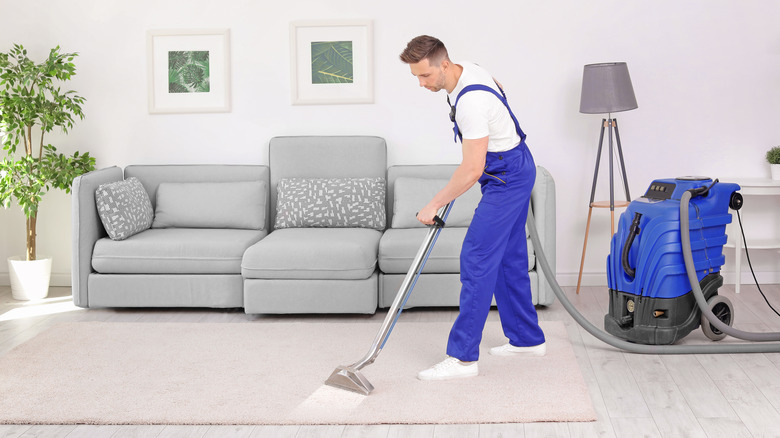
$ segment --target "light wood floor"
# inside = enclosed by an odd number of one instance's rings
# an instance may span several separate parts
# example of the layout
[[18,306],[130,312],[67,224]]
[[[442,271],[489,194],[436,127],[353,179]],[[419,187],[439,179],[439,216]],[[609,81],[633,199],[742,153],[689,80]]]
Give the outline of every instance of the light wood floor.
[[[578,326],[557,302],[538,311],[541,320],[564,320],[599,419],[589,423],[548,423],[471,425],[287,426],[178,426],[0,425],[0,437],[368,437],[652,437],[780,437],[780,354],[683,355],[679,356],[637,355],[619,351],[598,341]],[[0,287],[0,355],[53,325],[69,321],[129,321],[274,323],[280,321],[346,321],[361,323],[382,321],[386,314],[381,311],[372,316],[247,316],[240,310],[185,309],[79,309],[70,304],[70,288],[52,288],[49,299],[42,303],[25,303],[12,300],[9,287]],[[780,318],[769,309],[754,287],[744,286],[737,296],[732,286],[725,286],[719,291],[734,302],[736,327],[752,331],[780,331]],[[573,288],[565,288],[577,308],[598,327],[602,327],[608,301],[605,288],[586,287],[576,296]],[[456,309],[412,310],[402,313],[401,321],[453,321],[456,315]],[[780,307],[780,285],[768,285],[763,288],[776,308]],[[684,339],[685,343],[709,342],[698,329]],[[490,319],[497,319],[497,312],[491,311]]]

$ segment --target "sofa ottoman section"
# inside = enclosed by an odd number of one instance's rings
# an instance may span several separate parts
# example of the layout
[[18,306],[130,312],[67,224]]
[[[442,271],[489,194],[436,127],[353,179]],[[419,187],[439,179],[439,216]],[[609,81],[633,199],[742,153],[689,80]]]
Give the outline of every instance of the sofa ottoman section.
[[[294,228],[276,230],[247,250],[243,259],[241,272],[245,279],[244,292],[244,305],[246,313],[373,313],[376,308],[377,282],[377,252],[382,233],[378,230],[359,228]],[[367,304],[364,294],[370,294],[374,297]]]
[[264,239],[249,248],[244,255],[241,270],[242,275],[247,279],[320,279],[360,280],[370,277],[376,269],[378,248],[382,232],[373,229],[351,228],[298,228],[277,230]]
[[374,314],[377,308],[378,282],[378,273],[374,272],[369,278],[358,280],[340,280],[336,279],[326,280],[286,279],[244,279],[244,309],[247,314]]

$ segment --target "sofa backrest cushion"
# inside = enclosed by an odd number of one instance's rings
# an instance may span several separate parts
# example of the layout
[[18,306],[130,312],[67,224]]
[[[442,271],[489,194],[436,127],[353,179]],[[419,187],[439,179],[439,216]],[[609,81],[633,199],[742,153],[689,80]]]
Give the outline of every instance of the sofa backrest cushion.
[[[420,228],[425,226],[416,219],[416,214],[448,183],[449,179],[433,179],[409,177],[400,177],[395,180],[394,186],[392,228]],[[446,223],[448,227],[468,227],[481,197],[479,185],[475,184],[466,192],[457,198],[447,218]]]
[[[125,178],[136,177],[140,180],[149,195],[154,210],[156,208],[158,186],[162,183],[197,183],[263,181],[270,184],[270,174],[268,166],[258,165],[130,165],[124,169]],[[268,213],[269,203],[265,202],[265,208],[263,229],[268,229]]]
[[334,228],[367,228],[384,230],[386,223],[385,200],[385,179],[381,177],[372,178],[286,178],[281,180],[277,187],[278,197],[277,211],[274,229],[319,227]]
[[132,177],[124,180],[102,184],[95,190],[95,198],[98,214],[109,237],[113,240],[123,240],[151,227],[153,218],[153,212],[148,195],[137,178]]
[[267,197],[267,183],[263,181],[246,181],[242,182],[167,183],[161,183],[158,187],[153,228],[213,228],[262,230],[265,226],[265,220]]
[[387,158],[386,143],[383,138],[370,136],[295,136],[291,137],[273,137],[269,143],[269,166],[271,170],[270,192],[271,196],[271,222],[275,221],[279,182],[287,178],[385,178],[387,170]]

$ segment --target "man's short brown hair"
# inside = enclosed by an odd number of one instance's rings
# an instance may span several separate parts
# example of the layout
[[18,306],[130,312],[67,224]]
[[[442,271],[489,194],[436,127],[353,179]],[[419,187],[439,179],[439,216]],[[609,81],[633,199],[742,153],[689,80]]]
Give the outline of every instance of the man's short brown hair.
[[426,35],[421,35],[411,40],[400,56],[401,61],[407,64],[415,64],[427,58],[430,64],[437,64],[446,59],[449,60],[447,49],[440,40],[434,37]]

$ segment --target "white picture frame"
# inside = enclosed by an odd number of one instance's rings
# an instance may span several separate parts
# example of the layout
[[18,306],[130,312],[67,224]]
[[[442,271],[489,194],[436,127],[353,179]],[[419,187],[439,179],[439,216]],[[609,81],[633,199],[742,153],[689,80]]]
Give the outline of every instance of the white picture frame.
[[[341,21],[295,21],[290,23],[291,71],[292,105],[341,104],[362,104],[374,102],[373,72],[373,25],[371,20],[345,20]],[[335,74],[316,70],[317,63],[327,57],[324,53],[314,53],[326,45],[339,59],[329,63],[328,68],[336,69]],[[345,61],[344,69],[337,66],[340,61]],[[326,78],[322,75],[331,75]]]
[[148,88],[149,114],[167,113],[188,113],[227,112],[231,111],[230,74],[230,52],[229,29],[177,29],[173,30],[148,30],[147,35]]

